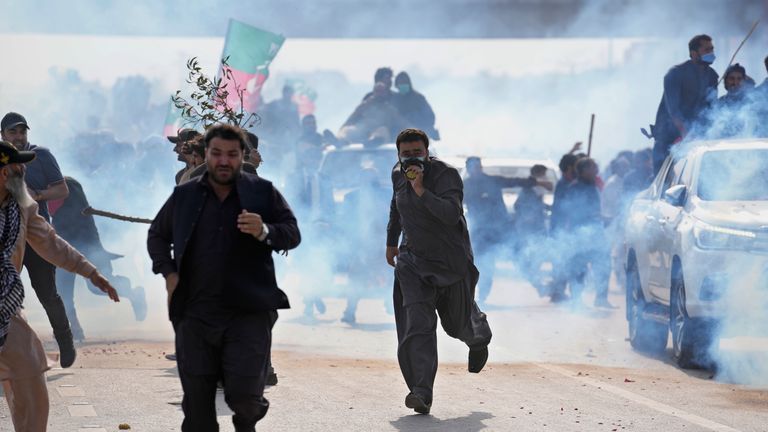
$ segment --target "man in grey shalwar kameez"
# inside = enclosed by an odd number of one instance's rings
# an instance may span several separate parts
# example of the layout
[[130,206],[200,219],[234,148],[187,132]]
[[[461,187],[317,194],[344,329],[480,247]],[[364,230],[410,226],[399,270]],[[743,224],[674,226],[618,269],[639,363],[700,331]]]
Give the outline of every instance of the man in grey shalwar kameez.
[[[437,369],[437,345],[436,328],[438,315],[447,334],[466,343],[469,350],[468,372],[479,373],[488,359],[488,346],[492,335],[485,314],[481,312],[474,300],[479,273],[473,263],[473,256],[462,205],[463,185],[458,170],[437,159],[428,157],[429,140],[425,133],[417,129],[406,129],[399,134],[396,140],[400,161],[392,171],[393,195],[387,232],[387,262],[395,267],[394,304],[398,338],[398,358],[401,370],[410,391],[405,401],[406,406],[422,414],[429,413],[432,401],[432,391]],[[398,241],[402,232],[403,238],[399,248]]]

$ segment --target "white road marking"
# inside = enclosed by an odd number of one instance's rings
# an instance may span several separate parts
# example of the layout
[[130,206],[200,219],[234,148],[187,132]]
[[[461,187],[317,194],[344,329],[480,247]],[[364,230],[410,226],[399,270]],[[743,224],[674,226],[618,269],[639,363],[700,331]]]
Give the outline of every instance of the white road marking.
[[610,384],[585,376],[578,376],[568,369],[558,366],[546,364],[536,364],[540,368],[565,376],[624,398],[631,401],[671,416],[676,417],[707,429],[718,432],[740,432],[739,430],[687,412],[678,408],[638,395],[634,393]]
[[71,417],[97,417],[97,413],[92,405],[88,405],[74,404],[76,405],[68,406],[67,408]]
[[84,391],[80,388],[73,385],[61,385],[56,389],[61,397],[84,397],[85,395]]

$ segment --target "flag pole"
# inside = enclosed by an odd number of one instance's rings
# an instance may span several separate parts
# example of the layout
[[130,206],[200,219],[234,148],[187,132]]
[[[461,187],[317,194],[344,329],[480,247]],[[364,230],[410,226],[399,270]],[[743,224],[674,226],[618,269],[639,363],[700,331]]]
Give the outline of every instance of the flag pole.
[[591,157],[592,144],[595,119],[595,115],[594,112],[591,116],[590,128],[588,142],[587,157]]

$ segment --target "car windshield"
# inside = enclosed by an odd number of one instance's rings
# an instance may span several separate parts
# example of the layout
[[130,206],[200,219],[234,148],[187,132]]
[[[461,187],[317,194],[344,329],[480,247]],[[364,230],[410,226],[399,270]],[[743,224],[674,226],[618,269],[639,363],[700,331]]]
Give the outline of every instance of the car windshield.
[[347,189],[359,186],[361,170],[374,168],[383,184],[387,184],[393,167],[397,161],[397,154],[395,149],[360,149],[362,150],[339,151],[329,152],[326,156],[320,171],[321,176],[327,181],[332,189]]
[[768,149],[741,149],[733,150],[710,151],[703,155],[700,168],[697,195],[704,201],[763,201],[768,200]]

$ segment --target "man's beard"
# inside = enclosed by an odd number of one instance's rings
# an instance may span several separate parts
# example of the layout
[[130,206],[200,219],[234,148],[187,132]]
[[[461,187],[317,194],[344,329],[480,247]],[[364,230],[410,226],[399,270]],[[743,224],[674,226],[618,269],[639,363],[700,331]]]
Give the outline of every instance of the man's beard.
[[29,193],[22,174],[14,173],[8,177],[6,181],[6,188],[8,191],[16,200],[22,208],[30,206],[34,201]]
[[221,173],[217,172],[216,166],[212,168],[209,164],[208,169],[209,177],[214,183],[221,185],[226,186],[234,184],[239,176],[241,171],[241,166],[233,169],[229,178],[225,178],[221,177]]

